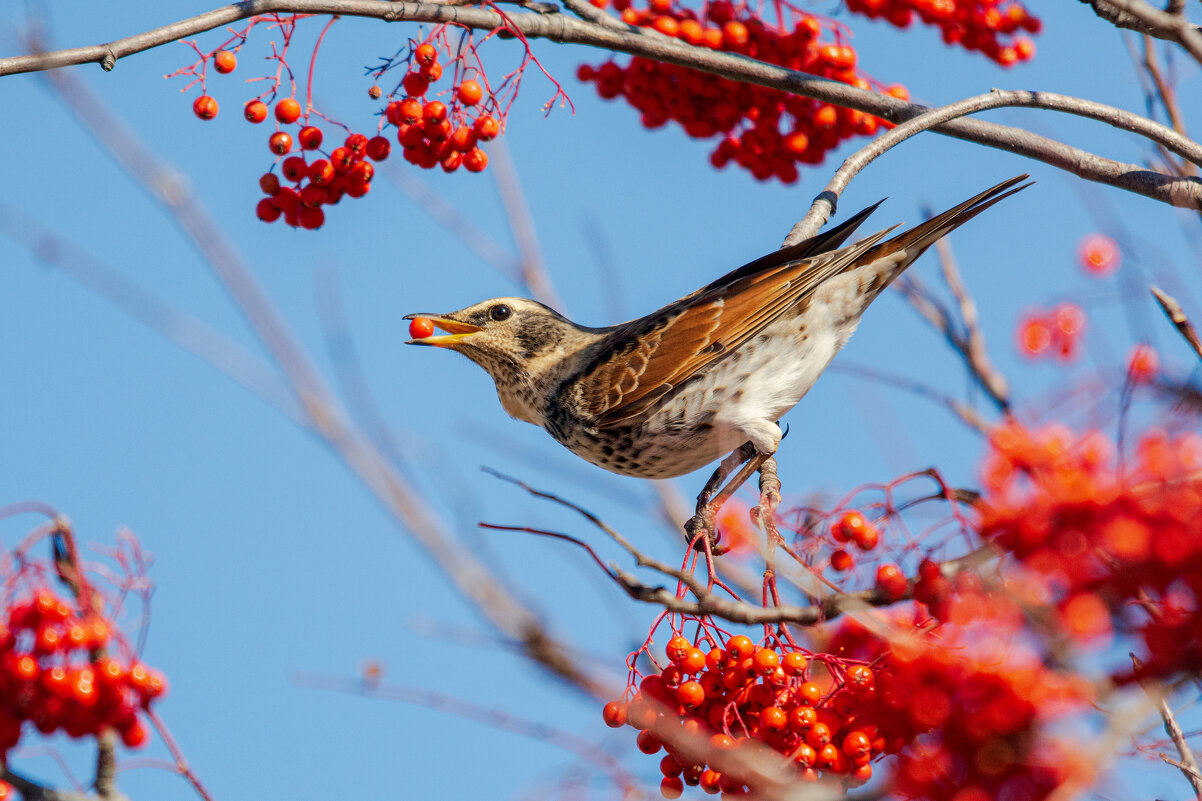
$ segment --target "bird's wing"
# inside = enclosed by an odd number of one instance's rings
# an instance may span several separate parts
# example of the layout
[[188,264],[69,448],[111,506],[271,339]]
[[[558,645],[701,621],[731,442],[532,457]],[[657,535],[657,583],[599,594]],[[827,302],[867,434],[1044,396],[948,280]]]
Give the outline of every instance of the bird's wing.
[[599,347],[600,359],[585,370],[580,399],[585,411],[597,419],[599,426],[611,426],[640,414],[673,389],[735,349],[815,290],[822,282],[845,269],[893,229],[886,229],[849,247],[799,258],[832,242],[838,244],[852,231],[835,229],[827,234],[817,246],[809,240],[791,248],[794,257],[783,262],[777,253],[756,261],[651,315],[618,327]]
[[897,263],[890,280],[933,242],[998,201],[1026,187],[1012,188],[1028,176],[1023,175],[1002,183],[899,236],[878,245],[894,228],[883,230],[848,247],[836,249],[876,207],[871,206],[830,231],[752,262],[653,314],[618,327],[600,344],[597,360],[586,368],[580,384],[582,409],[595,418],[600,427],[612,426],[640,415],[675,388],[737,348],[810,294],[826,280],[848,269],[882,259],[891,259]]

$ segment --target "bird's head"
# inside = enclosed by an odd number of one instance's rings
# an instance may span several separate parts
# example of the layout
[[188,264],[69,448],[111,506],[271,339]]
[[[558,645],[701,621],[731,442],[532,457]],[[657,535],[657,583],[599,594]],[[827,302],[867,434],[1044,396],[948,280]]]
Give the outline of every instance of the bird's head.
[[591,341],[588,330],[575,325],[543,304],[523,298],[506,297],[491,299],[448,314],[410,314],[403,319],[425,318],[446,334],[410,339],[407,344],[441,347],[462,353],[485,369],[493,378],[503,405],[512,416],[537,423],[536,414],[541,408],[541,399],[537,395],[547,371],[563,363],[564,357]]

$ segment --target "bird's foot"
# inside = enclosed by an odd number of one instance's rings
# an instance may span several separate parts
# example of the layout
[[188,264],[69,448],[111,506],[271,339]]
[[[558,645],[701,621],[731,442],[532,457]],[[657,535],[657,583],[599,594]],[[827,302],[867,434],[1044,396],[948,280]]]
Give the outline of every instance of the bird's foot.
[[[756,453],[749,442],[723,461],[699,496],[696,512],[684,526],[688,542],[696,549],[711,548],[715,556],[726,551],[718,546],[719,535],[715,525],[716,515],[729,497],[767,461],[771,459],[772,454]],[[735,476],[721,490],[714,494],[712,487],[720,484],[727,474],[743,461],[747,461]]]

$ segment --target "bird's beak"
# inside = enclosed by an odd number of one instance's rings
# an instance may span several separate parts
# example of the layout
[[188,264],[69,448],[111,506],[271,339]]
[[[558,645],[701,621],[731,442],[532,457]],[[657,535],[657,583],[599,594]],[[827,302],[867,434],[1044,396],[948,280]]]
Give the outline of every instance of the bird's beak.
[[447,332],[447,335],[408,340],[406,344],[443,347],[453,347],[468,336],[481,330],[479,326],[436,315],[419,313],[404,316],[403,320],[410,320],[420,317],[430,320],[437,328]]

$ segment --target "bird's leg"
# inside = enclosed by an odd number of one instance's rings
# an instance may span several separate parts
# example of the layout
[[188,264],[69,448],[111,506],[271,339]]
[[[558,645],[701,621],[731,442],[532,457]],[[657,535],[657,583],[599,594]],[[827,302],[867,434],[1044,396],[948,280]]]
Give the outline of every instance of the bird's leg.
[[774,458],[770,457],[764,461],[760,468],[759,486],[761,494],[758,508],[767,513],[769,521],[782,500],[780,495],[781,483],[777,471],[777,464]]
[[747,442],[729,455],[722,461],[706,483],[698,497],[695,512],[701,512],[719,489],[724,481],[730,473],[755,455],[755,450],[751,443]]
[[[716,544],[713,517],[716,513],[716,508],[711,509],[709,503],[729,474],[754,456],[754,447],[748,442],[724,458],[708,480],[696,499],[695,514],[686,522],[684,529],[686,540],[700,549],[707,540],[711,547]],[[697,537],[703,530],[706,534],[704,541]]]
[[[711,544],[716,543],[716,533],[714,527],[714,520],[717,513],[727,500],[767,460],[771,458],[773,454],[755,452],[751,444],[747,444],[725,459],[698,499],[698,507],[695,514],[685,525],[685,532],[689,543],[698,542],[698,535],[703,532]],[[742,460],[743,456],[749,449],[753,454],[734,477],[714,497],[706,499],[710,484],[721,483],[720,471],[725,467],[729,471]],[[714,553],[719,554],[725,551],[715,547]],[[726,467],[732,462],[732,467]]]

